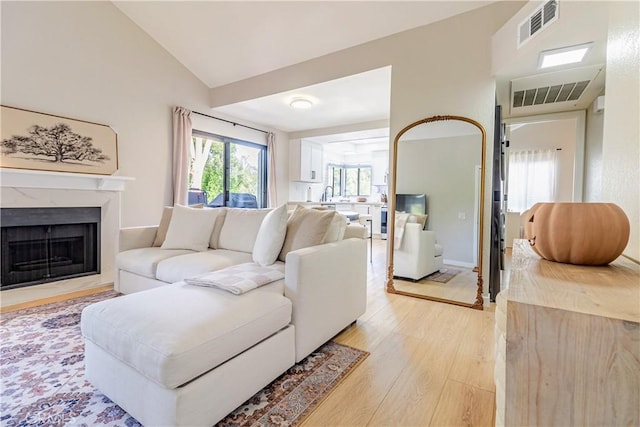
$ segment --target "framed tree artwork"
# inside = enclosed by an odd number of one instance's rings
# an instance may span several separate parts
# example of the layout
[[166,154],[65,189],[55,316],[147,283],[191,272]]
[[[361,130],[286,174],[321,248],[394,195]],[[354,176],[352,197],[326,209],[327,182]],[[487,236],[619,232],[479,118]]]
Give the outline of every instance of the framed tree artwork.
[[106,175],[112,175],[118,168],[117,135],[109,126],[95,123],[5,106],[1,106],[0,125],[0,167],[5,168],[28,169]]

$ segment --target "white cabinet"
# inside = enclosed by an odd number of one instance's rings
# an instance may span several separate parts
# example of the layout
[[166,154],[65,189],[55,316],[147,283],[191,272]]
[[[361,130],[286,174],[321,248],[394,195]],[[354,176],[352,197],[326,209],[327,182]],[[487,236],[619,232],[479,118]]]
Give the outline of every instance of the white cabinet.
[[389,159],[389,150],[381,150],[377,151],[372,151],[372,185],[387,185],[387,178]]
[[322,183],[323,152],[322,145],[312,142],[299,139],[290,140],[290,177],[291,181],[308,182],[313,182]]
[[381,207],[379,206],[372,206],[371,208],[372,222],[372,231],[373,235],[380,235],[381,233]]
[[368,205],[358,204],[356,203],[351,205],[353,211],[358,212],[358,214],[363,215],[369,215],[370,213],[371,207],[372,206]]

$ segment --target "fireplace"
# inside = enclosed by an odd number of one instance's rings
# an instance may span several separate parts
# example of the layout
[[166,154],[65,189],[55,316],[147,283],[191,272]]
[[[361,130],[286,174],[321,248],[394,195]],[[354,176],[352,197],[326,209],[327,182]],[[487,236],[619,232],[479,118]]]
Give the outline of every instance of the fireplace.
[[0,289],[4,290],[89,275],[100,274],[100,233],[101,207],[53,207],[49,208],[0,208]]

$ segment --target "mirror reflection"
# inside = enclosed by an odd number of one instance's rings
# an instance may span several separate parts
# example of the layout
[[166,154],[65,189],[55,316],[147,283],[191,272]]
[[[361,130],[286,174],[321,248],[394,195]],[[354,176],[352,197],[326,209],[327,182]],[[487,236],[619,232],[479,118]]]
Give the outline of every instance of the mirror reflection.
[[390,291],[482,309],[481,286],[480,263],[482,180],[484,136],[481,126],[474,121],[452,120],[448,119],[420,123],[406,130],[396,141],[395,164],[395,191],[391,195],[395,201],[394,219],[390,221],[393,225],[392,258],[393,276],[389,278]]

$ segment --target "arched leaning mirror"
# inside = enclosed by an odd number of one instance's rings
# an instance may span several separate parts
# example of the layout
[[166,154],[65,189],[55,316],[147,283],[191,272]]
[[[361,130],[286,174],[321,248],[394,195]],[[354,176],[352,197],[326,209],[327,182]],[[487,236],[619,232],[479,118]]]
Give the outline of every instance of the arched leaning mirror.
[[485,159],[486,132],[476,120],[458,116],[433,116],[413,123],[401,130],[395,138],[392,153],[393,166],[389,192],[389,226],[388,233],[390,253],[388,259],[387,291],[394,293],[449,303],[479,309],[483,308],[482,254]]

